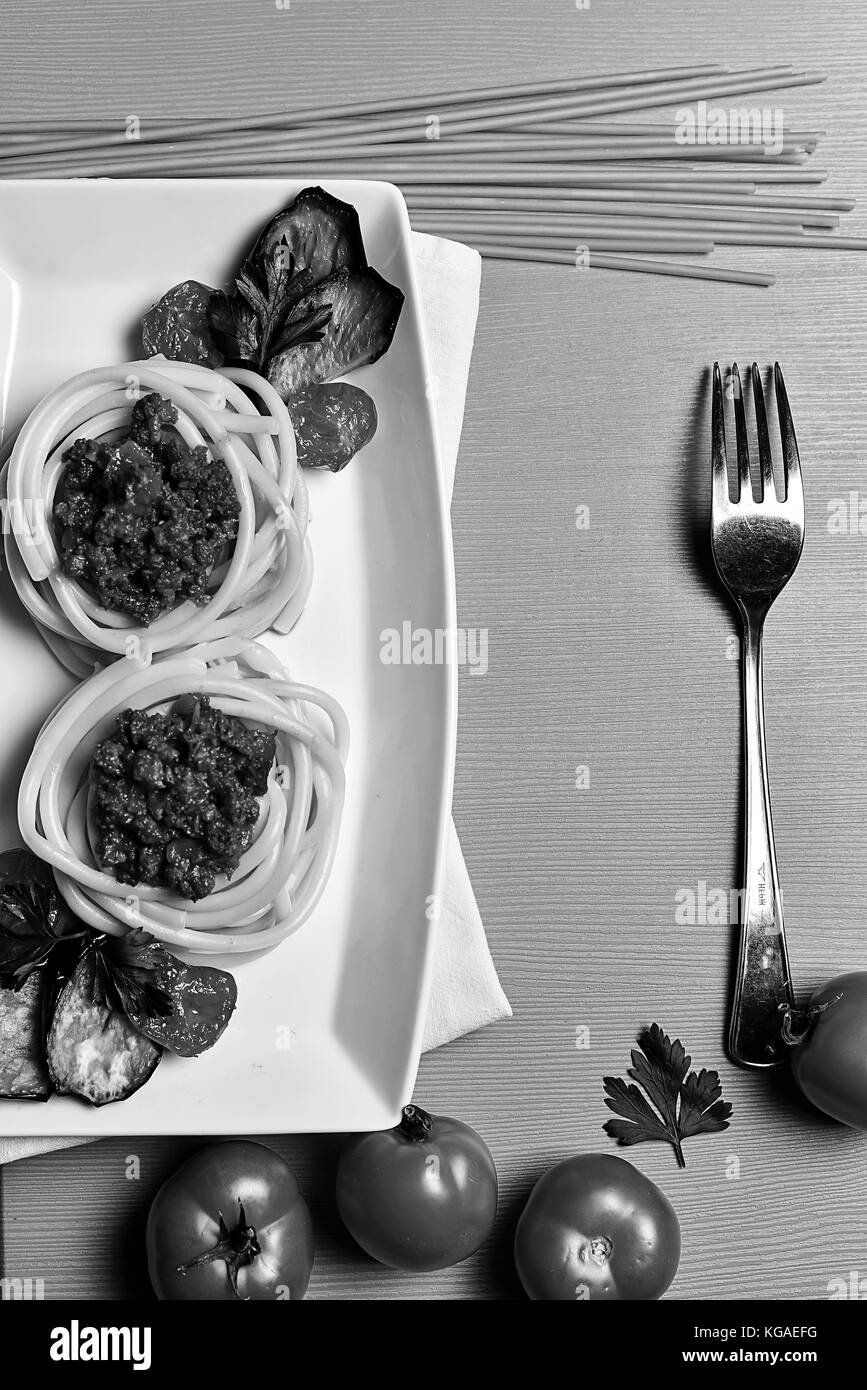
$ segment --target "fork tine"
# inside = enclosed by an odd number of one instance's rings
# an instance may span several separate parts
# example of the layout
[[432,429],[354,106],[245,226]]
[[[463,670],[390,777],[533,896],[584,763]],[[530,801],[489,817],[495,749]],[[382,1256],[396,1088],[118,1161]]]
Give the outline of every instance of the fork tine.
[[791,499],[794,503],[803,505],[803,494],[799,456],[793,423],[783,376],[779,363],[774,366],[774,376],[778,415],[782,439],[786,501]]
[[750,459],[743,396],[743,391],[738,367],[735,362],[732,369],[734,380],[734,411],[735,415],[738,485],[738,498],[751,495]]
[[724,506],[729,500],[729,484],[726,457],[726,447],[724,405],[724,398],[719,364],[715,361],[713,372],[712,439],[713,505],[715,510]]
[[759,498],[763,498],[768,491],[772,492],[774,485],[772,456],[761,376],[757,364],[753,361],[751,373],[756,422],[760,469]]

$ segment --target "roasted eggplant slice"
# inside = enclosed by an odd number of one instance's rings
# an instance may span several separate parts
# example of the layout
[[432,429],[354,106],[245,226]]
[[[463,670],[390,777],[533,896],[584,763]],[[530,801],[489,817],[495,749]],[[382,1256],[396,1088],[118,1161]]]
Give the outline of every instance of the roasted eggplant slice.
[[377,414],[374,402],[366,392],[350,383],[338,382],[309,387],[296,393],[289,399],[288,406],[296,436],[299,461],[303,466],[328,468],[332,472],[340,471],[374,436],[377,426]]
[[284,237],[288,251],[295,259],[295,274],[310,271],[312,285],[341,269],[364,269],[367,263],[357,211],[354,207],[331,196],[320,187],[313,186],[301,191],[288,207],[276,215],[260,234],[250,258],[254,261],[271,254]]
[[45,1057],[45,1031],[48,984],[45,971],[38,970],[31,972],[19,990],[0,988],[0,1097],[6,1098],[46,1100],[52,1089]]
[[142,342],[147,356],[161,354],[170,359],[217,367],[223,364],[224,358],[213,337],[208,313],[211,300],[217,291],[195,280],[187,280],[172,287],[145,314],[142,320]]
[[90,947],[81,957],[72,976],[63,989],[55,1006],[47,1043],[48,1071],[58,1094],[76,1095],[96,1106],[126,1099],[149,1079],[160,1061],[162,1049],[149,1039],[138,1033],[124,1013],[110,1007],[98,977],[97,951]]
[[330,381],[378,359],[390,347],[404,300],[403,293],[370,267],[360,271],[340,270],[309,291],[298,303],[294,316],[303,318],[330,305],[330,316],[320,341],[291,347],[272,358],[267,369],[268,378],[286,402],[294,393],[315,384]]
[[171,1006],[171,1012],[158,1013],[147,1007],[147,1000],[140,991],[125,989],[123,973],[115,971],[114,978],[126,1015],[137,1030],[165,1048],[185,1057],[194,1057],[212,1047],[223,1033],[233,1013],[237,999],[237,985],[232,975],[216,968],[186,965],[154,941],[146,949],[150,957],[154,981],[167,996]]

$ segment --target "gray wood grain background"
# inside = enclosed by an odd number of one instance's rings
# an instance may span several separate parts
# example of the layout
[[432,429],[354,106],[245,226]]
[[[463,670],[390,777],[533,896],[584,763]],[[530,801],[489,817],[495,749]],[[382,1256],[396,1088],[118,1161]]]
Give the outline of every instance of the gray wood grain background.
[[[295,1163],[315,1209],[319,1246],[312,1298],[509,1298],[520,1295],[509,1256],[514,1220],[531,1184],[549,1163],[574,1151],[604,1148],[601,1075],[622,1072],[636,1028],[653,1019],[681,1035],[698,1065],[719,1066],[736,1115],[726,1135],[692,1142],[683,1174],[668,1149],[646,1145],[631,1156],[672,1198],[683,1222],[684,1254],[672,1298],[824,1299],[829,1280],[867,1269],[867,1140],[808,1111],[785,1079],[737,1073],[722,1055],[732,934],[726,927],[677,924],[675,894],[736,886],[739,824],[739,667],[728,645],[734,622],[711,577],[705,543],[709,496],[707,385],[713,359],[783,363],[799,436],[807,492],[808,536],[801,568],[768,622],[766,654],[767,729],[778,852],[795,982],[800,993],[840,970],[867,967],[865,819],[867,808],[867,536],[829,534],[828,503],[853,491],[866,500],[867,259],[856,254],[733,249],[716,259],[776,271],[777,287],[764,291],[555,268],[488,264],[453,510],[460,623],[489,629],[488,673],[462,673],[455,816],[514,1018],[424,1058],[416,1099],[474,1123],[493,1147],[503,1183],[497,1234],[484,1251],[453,1272],[407,1279],[364,1260],[340,1228],[331,1203],[336,1141],[314,1138],[268,1140]],[[695,61],[754,65],[787,60],[828,70],[828,85],[781,96],[787,120],[829,131],[816,162],[830,170],[829,192],[865,195],[867,47],[863,5],[762,0],[723,11],[710,0],[594,0],[583,10],[566,0],[442,0],[437,4],[387,0],[189,0],[181,6],[98,0],[71,9],[22,0],[0,20],[0,110],[4,114],[208,115],[279,107],[292,99],[371,95]],[[2,1169],[3,1273],[44,1279],[47,1298],[148,1296],[140,1236],[150,1195],[195,1141],[113,1141]],[[576,531],[575,506],[590,506],[590,529]],[[141,1157],[141,1180],[126,1179],[125,1157]],[[576,790],[576,766],[590,768],[589,788]],[[576,1048],[576,1028],[589,1028],[590,1048]]]

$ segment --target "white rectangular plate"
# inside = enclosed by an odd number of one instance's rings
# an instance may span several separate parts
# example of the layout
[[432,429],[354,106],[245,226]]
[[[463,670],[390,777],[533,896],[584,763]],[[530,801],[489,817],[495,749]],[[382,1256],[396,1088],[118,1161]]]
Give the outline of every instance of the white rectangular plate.
[[[453,568],[407,213],[398,190],[378,182],[326,181],[328,191],[358,208],[368,261],[407,296],[393,345],[379,362],[351,376],[375,398],[380,426],[372,443],[339,475],[309,471],[315,575],[311,600],[294,633],[267,640],[297,678],[324,687],[341,701],[352,725],[347,800],[335,870],[313,918],[294,936],[259,959],[231,958],[239,989],[239,1005],[224,1036],[210,1052],[190,1061],[166,1054],[151,1081],[126,1101],[96,1110],[74,1099],[53,1097],[46,1103],[0,1101],[0,1135],[285,1133],[373,1129],[392,1125],[411,1093],[419,1056],[430,974],[435,915],[428,906],[440,889],[454,754],[456,689],[454,665],[383,665],[380,633],[410,620],[414,628],[454,632]],[[226,285],[261,226],[311,180],[0,181],[0,419],[4,435],[16,430],[41,395],[78,371],[141,357],[137,326],[143,311],[169,287],[186,278]],[[39,725],[70,682],[45,648],[3,574],[0,602],[0,848],[18,843],[15,804],[20,777]]]

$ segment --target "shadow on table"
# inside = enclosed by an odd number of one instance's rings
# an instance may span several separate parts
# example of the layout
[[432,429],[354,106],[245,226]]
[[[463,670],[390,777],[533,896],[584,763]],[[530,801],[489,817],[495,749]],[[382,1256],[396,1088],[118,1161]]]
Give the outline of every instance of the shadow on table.
[[677,479],[678,494],[672,509],[674,524],[679,532],[680,549],[686,558],[690,572],[709,596],[728,612],[732,611],[731,603],[716,572],[710,542],[711,477],[710,418],[711,370],[708,365],[700,374],[684,431],[682,454],[685,464],[683,475]]
[[[712,370],[708,364],[700,373],[684,432],[683,455],[686,465],[682,477],[678,480],[681,491],[673,511],[681,548],[691,573],[709,598],[730,617],[734,631],[739,631],[740,623],[733,603],[717,574],[711,546],[711,495],[712,491],[710,417]],[[741,881],[743,873],[742,850],[744,831],[744,798],[745,764],[743,745],[743,712],[741,704],[737,757],[738,805],[737,839],[732,848],[732,868],[736,881]],[[736,922],[731,929],[727,990],[729,999],[733,991],[738,964],[739,928]],[[720,1042],[725,1050],[727,1039],[725,1032]]]

